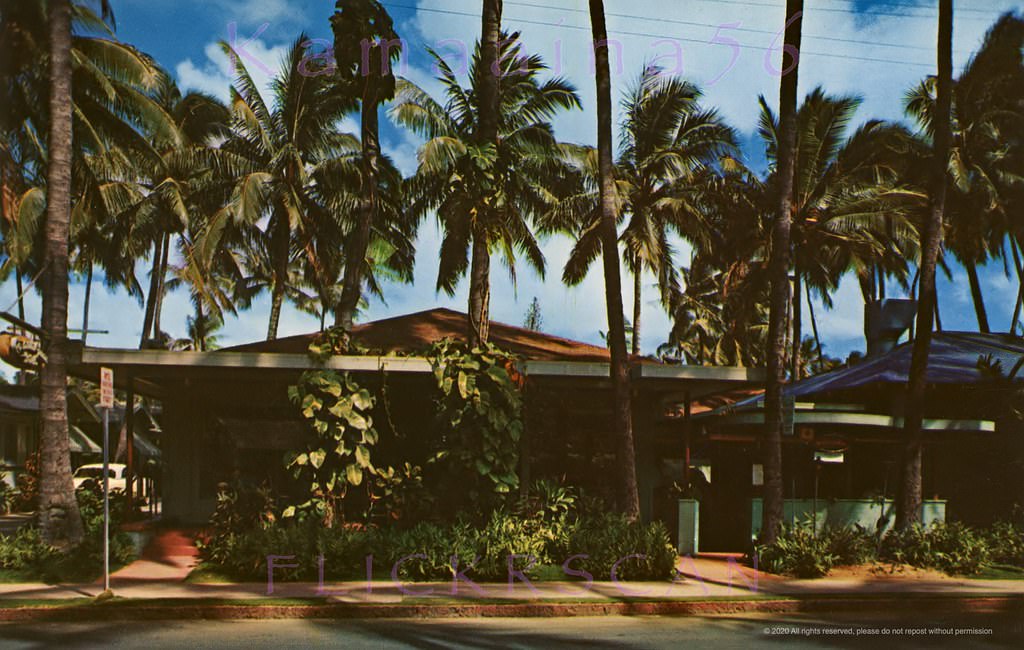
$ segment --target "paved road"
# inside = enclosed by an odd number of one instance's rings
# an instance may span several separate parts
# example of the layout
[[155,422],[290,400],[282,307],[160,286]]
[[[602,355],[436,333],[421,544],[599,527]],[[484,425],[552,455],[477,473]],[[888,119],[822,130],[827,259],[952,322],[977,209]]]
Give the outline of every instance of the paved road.
[[[184,621],[88,624],[35,623],[23,625],[0,624],[0,648],[239,648],[244,650],[334,647],[361,648],[447,648],[488,649],[565,647],[588,648],[717,648],[788,647],[825,648],[870,645],[876,647],[1024,647],[1024,623],[1018,615],[992,615],[920,616],[864,615],[782,616],[749,615],[722,617],[620,617],[543,619],[378,620],[362,621],[309,620],[231,621]],[[938,627],[950,630],[969,628],[992,630],[992,634],[966,636],[926,631]],[[824,628],[840,633],[826,635]],[[891,632],[883,638],[885,627]]]

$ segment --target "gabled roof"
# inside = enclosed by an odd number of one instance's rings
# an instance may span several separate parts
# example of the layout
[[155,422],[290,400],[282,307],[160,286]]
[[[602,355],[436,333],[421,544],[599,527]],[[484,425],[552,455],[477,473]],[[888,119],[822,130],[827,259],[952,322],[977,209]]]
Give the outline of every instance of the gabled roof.
[[[379,320],[357,325],[352,329],[353,340],[369,350],[387,353],[421,353],[434,342],[447,338],[466,341],[467,318],[465,313],[445,308],[444,307]],[[606,348],[502,323],[491,321],[489,338],[490,342],[527,360],[609,362],[609,352]],[[310,333],[225,348],[218,352],[259,352],[305,354],[309,345],[319,333]]]

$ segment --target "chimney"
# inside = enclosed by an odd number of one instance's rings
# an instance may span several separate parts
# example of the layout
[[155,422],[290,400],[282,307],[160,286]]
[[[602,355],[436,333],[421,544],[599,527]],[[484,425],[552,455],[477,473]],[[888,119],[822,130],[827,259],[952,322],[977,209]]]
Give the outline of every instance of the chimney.
[[865,304],[864,326],[867,343],[867,357],[875,357],[891,351],[897,344],[901,336],[910,328],[916,315],[917,304],[916,300],[900,299],[886,299],[879,301],[873,301]]

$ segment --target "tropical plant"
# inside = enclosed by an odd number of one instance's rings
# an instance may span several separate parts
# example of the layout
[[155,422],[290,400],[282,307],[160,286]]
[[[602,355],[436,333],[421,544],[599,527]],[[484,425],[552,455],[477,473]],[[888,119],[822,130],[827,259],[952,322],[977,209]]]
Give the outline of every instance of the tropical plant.
[[341,225],[339,206],[350,205],[353,198],[338,188],[339,181],[329,182],[328,175],[351,166],[351,152],[358,148],[352,136],[336,132],[336,123],[353,108],[353,102],[329,74],[312,74],[305,52],[310,42],[303,34],[293,43],[272,86],[272,103],[267,104],[239,55],[227,44],[222,45],[235,62],[236,81],[231,90],[231,136],[217,149],[204,154],[223,182],[230,185],[230,198],[208,220],[195,245],[206,265],[225,247],[243,248],[268,271],[271,300],[267,339],[275,338],[294,266],[301,257],[316,265],[318,237],[338,241]]
[[[371,461],[371,450],[379,439],[371,414],[376,400],[367,389],[359,385],[351,375],[324,369],[304,371],[296,385],[289,387],[289,398],[298,407],[314,436],[305,450],[291,454],[285,465],[308,486],[309,499],[298,506],[288,506],[283,513],[286,518],[311,510],[326,528],[330,528],[344,521],[343,501],[350,487],[358,487],[376,471]],[[343,351],[347,337],[342,330],[330,330],[322,335],[328,342],[329,355]]]
[[767,259],[770,219],[767,187],[750,170],[733,161],[696,184],[701,193],[701,236],[693,251],[689,266],[681,269],[684,289],[676,298],[670,310],[673,322],[668,341],[659,348],[660,354],[698,365],[735,365],[753,367],[764,366],[768,307]]
[[394,30],[392,20],[384,6],[376,0],[338,0],[331,22],[334,35],[334,53],[338,76],[350,95],[359,97],[360,107],[361,154],[359,165],[361,191],[356,222],[347,238],[345,250],[345,267],[340,294],[335,313],[335,325],[350,331],[362,291],[362,285],[373,229],[378,223],[381,164],[378,113],[380,105],[394,96],[396,79],[390,67],[401,55],[401,42]]
[[[850,135],[846,134],[861,100],[851,96],[829,96],[819,87],[811,91],[797,111],[791,234],[793,287],[791,373],[794,380],[800,379],[800,347],[803,337],[801,321],[804,285],[816,292],[828,309],[832,306],[831,295],[844,275],[853,271],[860,281],[866,301],[876,298],[867,291],[878,280],[883,296],[885,278],[890,275],[907,288],[909,261],[917,258],[919,238],[911,213],[924,202],[922,192],[902,184],[907,151],[915,148],[911,134],[899,125],[871,119]],[[759,131],[766,145],[769,164],[775,167],[780,146],[777,119],[762,96]],[[773,188],[778,182],[775,169],[766,182]]]
[[450,66],[435,52],[431,51],[447,99],[443,106],[409,81],[401,79],[390,113],[394,120],[427,139],[419,152],[419,167],[408,188],[410,211],[417,219],[434,210],[443,231],[437,287],[451,295],[463,274],[469,271],[470,286],[468,303],[470,339],[485,342],[490,288],[490,253],[499,251],[514,280],[517,252],[543,275],[545,258],[530,228],[530,221],[548,209],[560,177],[560,150],[549,121],[560,111],[580,107],[574,88],[562,78],[539,79],[546,67],[538,56],[524,54],[517,33],[503,37],[500,52],[500,114],[498,118],[499,145],[481,140],[481,85],[494,73],[484,65],[478,48],[472,60],[469,88],[464,88]]
[[[642,276],[645,270],[657,277],[662,305],[668,308],[678,297],[680,285],[670,234],[680,235],[694,244],[702,239],[698,182],[709,180],[703,172],[717,165],[723,157],[736,152],[734,133],[715,112],[700,106],[701,90],[678,77],[666,75],[658,66],[648,65],[622,102],[623,118],[619,157],[615,170],[616,186],[622,216],[629,215],[629,219],[620,236],[626,265],[633,277],[633,319],[632,354],[640,354],[640,323],[642,304]],[[571,286],[580,283],[600,253],[598,162],[595,149],[582,147],[573,152],[577,160],[573,163],[583,177],[580,189],[558,203],[548,216],[549,227],[571,232],[577,239],[563,272],[563,280]]]
[[516,369],[514,356],[488,343],[472,348],[460,342],[445,340],[434,344],[428,353],[440,394],[437,400],[437,419],[444,436],[443,454],[458,470],[460,476],[474,476],[482,481],[483,487],[463,486],[481,497],[487,493],[508,494],[518,487],[519,442],[523,431],[521,390],[524,379]]
[[[1024,54],[1024,18],[1007,12],[990,28],[979,50],[972,56],[952,86],[952,110],[944,246],[965,268],[980,332],[989,332],[990,326],[977,267],[994,258],[1007,260],[1006,243],[1010,245],[1015,273],[1021,278],[1020,242],[1021,228],[1017,215],[1024,200],[1024,175],[1021,171],[1021,162],[1024,157],[1024,144],[1016,135],[1024,118]],[[910,90],[906,98],[907,113],[915,119],[927,138],[935,133],[937,81],[931,76]]]

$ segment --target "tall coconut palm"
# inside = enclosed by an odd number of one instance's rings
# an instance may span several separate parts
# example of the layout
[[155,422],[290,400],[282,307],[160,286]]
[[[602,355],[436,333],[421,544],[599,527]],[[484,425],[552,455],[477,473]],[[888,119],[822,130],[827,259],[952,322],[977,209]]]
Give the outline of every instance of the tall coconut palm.
[[[917,257],[917,232],[909,216],[924,196],[912,186],[904,186],[901,176],[904,170],[903,150],[911,145],[912,135],[900,125],[871,119],[850,135],[846,134],[861,100],[851,96],[827,96],[820,87],[810,91],[797,112],[792,211],[792,262],[793,288],[791,373],[794,380],[799,379],[800,352],[803,336],[801,321],[803,284],[816,291],[827,306],[831,306],[830,294],[848,272],[855,272],[860,279],[891,276],[905,286],[909,272],[907,260]],[[760,133],[766,145],[769,166],[778,169],[779,121],[761,97]],[[777,172],[772,172],[767,182],[774,187]]]
[[[647,66],[621,104],[624,116],[616,175],[616,189],[623,213],[630,216],[620,238],[626,265],[633,277],[633,319],[632,353],[640,354],[642,295],[642,275],[647,270],[657,278],[662,305],[667,309],[678,294],[680,287],[671,237],[673,233],[694,243],[699,236],[698,180],[707,179],[700,173],[716,165],[722,157],[736,152],[734,133],[714,111],[699,106],[700,89],[677,77],[665,75],[657,66]],[[570,231],[578,238],[563,271],[563,280],[570,285],[581,283],[600,251],[598,169],[596,152],[588,147],[577,150],[576,167],[584,178],[583,184],[576,192],[560,201],[548,217],[549,227]]]
[[[979,330],[987,333],[990,328],[978,267],[991,259],[1007,259],[1006,242],[1010,238],[1011,253],[1019,247],[1019,223],[1024,181],[1020,160],[1024,146],[1018,134],[1024,121],[1024,18],[1008,13],[1000,18],[988,32],[979,51],[969,60],[954,84],[948,195],[945,212],[946,226],[945,248],[963,265],[967,275]],[[928,137],[934,133],[933,115],[935,110],[937,86],[934,77],[920,83],[907,94],[907,113],[915,118]],[[1015,272],[1021,272],[1019,253],[1014,261]]]
[[210,209],[199,204],[210,196],[200,197],[207,190],[207,180],[203,177],[210,172],[192,153],[223,141],[229,134],[230,114],[226,106],[211,96],[194,91],[183,94],[173,80],[165,75],[156,94],[157,100],[172,119],[176,136],[175,140],[156,143],[161,157],[144,168],[146,194],[132,215],[134,239],[153,249],[149,288],[146,294],[146,305],[140,345],[145,345],[150,338],[159,338],[163,296],[167,291],[166,280],[174,238],[179,237],[187,230],[193,218],[200,218]]
[[933,121],[933,152],[931,157],[930,213],[924,227],[919,278],[919,301],[916,319],[916,331],[908,379],[901,474],[896,503],[896,527],[904,530],[919,520],[922,495],[921,472],[922,450],[921,436],[924,412],[927,371],[936,303],[935,280],[936,267],[942,242],[942,230],[947,189],[947,172],[951,140],[952,71],[952,43],[953,13],[952,0],[939,0],[937,47],[937,77],[935,111]]
[[[72,130],[76,145],[73,149],[72,193],[74,206],[72,234],[76,239],[89,228],[110,225],[89,210],[109,201],[122,200],[134,179],[122,170],[114,177],[102,177],[96,174],[116,168],[113,162],[131,157],[132,170],[157,155],[150,143],[153,136],[165,137],[173,131],[169,119],[151,95],[162,74],[151,59],[137,50],[112,38],[112,19],[107,2],[73,2],[72,7]],[[14,235],[16,254],[8,258],[8,266],[17,258],[19,286],[22,273],[36,277],[42,255],[39,221],[14,222],[17,217],[29,217],[43,205],[34,198],[44,192],[46,155],[45,134],[48,128],[46,68],[38,63],[46,58],[47,25],[45,1],[0,0],[0,58],[3,80],[0,119],[4,145],[0,148],[3,187],[5,235]],[[75,246],[76,269],[87,273],[89,255]],[[117,272],[117,283],[124,279]]]
[[768,331],[767,376],[765,399],[765,428],[763,441],[764,505],[760,537],[761,544],[770,544],[776,540],[783,518],[783,491],[781,439],[784,422],[782,390],[785,375],[786,321],[791,306],[789,277],[793,194],[797,138],[797,86],[804,0],[787,0],[783,56],[791,61],[788,72],[782,74],[780,86],[779,139],[776,192],[778,207],[773,228],[769,261],[770,293],[770,310]]
[[681,270],[685,288],[676,298],[670,310],[673,320],[668,342],[659,348],[662,354],[676,355],[687,363],[701,365],[734,365],[751,367],[764,366],[768,304],[767,263],[771,207],[768,203],[769,189],[753,172],[734,161],[716,171],[706,171],[695,185],[699,190],[700,230],[696,238],[689,266]]
[[380,105],[394,96],[396,79],[390,66],[400,57],[400,40],[393,27],[392,19],[382,4],[376,0],[338,0],[336,12],[331,20],[334,37],[334,53],[339,77],[351,94],[359,97],[361,112],[360,128],[361,152],[360,168],[361,174],[360,203],[356,223],[346,242],[345,266],[340,297],[335,312],[335,325],[350,330],[355,312],[361,298],[367,252],[370,246],[374,225],[377,220],[380,169],[381,161],[378,114]]
[[610,373],[613,390],[614,427],[620,475],[617,482],[619,506],[629,519],[639,518],[639,501],[636,472],[629,375],[629,362],[626,346],[616,226],[620,208],[614,173],[612,130],[611,83],[608,55],[608,41],[603,0],[590,0],[589,9],[594,50],[595,76],[597,95],[597,144],[601,207],[600,238],[603,260],[608,326],[608,342],[611,356]]
[[[454,72],[437,53],[433,53],[447,99],[443,106],[418,87],[401,79],[391,113],[394,120],[427,139],[420,149],[418,171],[408,184],[410,211],[417,219],[434,210],[444,233],[436,288],[451,294],[468,268],[470,277],[468,308],[471,324],[488,322],[489,270],[491,252],[500,252],[514,280],[517,252],[542,274],[545,266],[544,257],[529,225],[552,205],[554,188],[561,181],[561,154],[549,120],[560,111],[580,107],[575,89],[562,78],[538,79],[546,68],[539,57],[524,55],[516,34],[502,40],[499,130],[499,145],[480,141],[480,83],[491,71],[484,69],[479,50],[474,54],[469,88],[462,87]],[[485,244],[486,256],[479,255],[478,241]]]
[[41,371],[40,408],[42,421],[40,445],[39,525],[45,540],[52,544],[78,545],[84,532],[72,481],[66,404],[67,370],[68,242],[71,202],[72,135],[71,64],[71,6],[69,0],[50,0],[47,11],[50,26],[49,65],[50,85],[49,104],[49,129],[47,141],[47,211],[45,239],[42,322],[47,360]]
[[271,306],[266,339],[275,339],[293,264],[300,256],[314,254],[316,235],[341,219],[315,200],[313,179],[325,166],[342,163],[352,144],[352,137],[338,132],[335,125],[353,108],[353,102],[329,74],[310,75],[306,53],[308,38],[302,34],[292,45],[272,86],[272,103],[268,105],[241,59],[227,44],[222,45],[236,63],[236,81],[231,90],[231,136],[215,151],[208,152],[211,166],[231,182],[230,198],[224,206],[211,216],[197,245],[209,261],[224,245],[245,245],[266,255],[270,274]]

